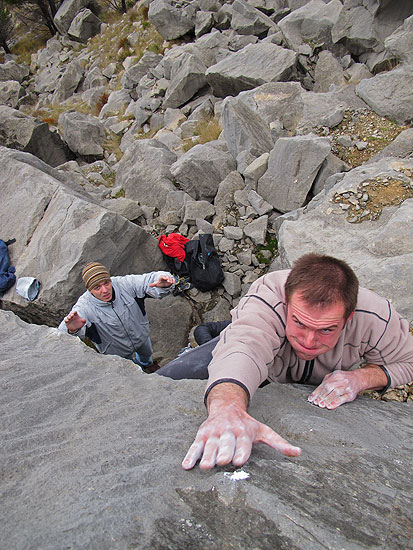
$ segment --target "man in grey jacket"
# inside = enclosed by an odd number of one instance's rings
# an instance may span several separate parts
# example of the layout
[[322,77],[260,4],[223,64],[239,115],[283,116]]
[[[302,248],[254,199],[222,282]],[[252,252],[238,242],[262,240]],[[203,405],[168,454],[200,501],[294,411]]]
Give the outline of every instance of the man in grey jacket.
[[[359,289],[357,277],[346,263],[335,258],[314,254],[307,254],[298,260],[291,271],[272,272],[255,281],[232,313],[232,322],[223,332],[214,350],[208,367],[209,377],[205,398],[209,416],[199,429],[197,435],[182,464],[184,469],[191,469],[200,458],[200,468],[207,469],[232,462],[236,466],[244,465],[250,454],[254,443],[263,442],[288,456],[298,456],[302,450],[290,444],[268,426],[257,421],[247,414],[248,404],[258,387],[266,380],[283,383],[291,382],[317,385],[308,398],[311,403],[322,408],[334,409],[355,399],[360,391],[371,389],[385,390],[389,387],[408,383],[413,380],[413,338],[409,331],[409,323],[397,313],[389,301],[364,288]],[[352,369],[360,362],[363,368]]]
[[59,330],[78,336],[83,339],[87,336],[100,353],[116,355],[132,360],[140,366],[147,373],[155,372],[159,367],[152,359],[152,347],[149,335],[149,321],[145,310],[144,297],[161,298],[170,293],[175,288],[175,277],[167,272],[161,271],[138,275],[131,275],[111,277],[106,267],[97,262],[90,262],[82,269],[82,278],[87,289],[78,300],[70,312],[59,325]]

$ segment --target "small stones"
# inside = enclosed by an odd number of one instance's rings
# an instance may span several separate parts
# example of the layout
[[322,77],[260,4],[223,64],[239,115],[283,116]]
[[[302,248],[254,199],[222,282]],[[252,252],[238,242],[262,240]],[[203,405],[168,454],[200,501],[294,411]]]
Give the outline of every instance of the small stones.
[[[342,211],[347,213],[347,218],[348,223],[358,223],[369,220],[372,221],[378,220],[384,207],[398,205],[405,200],[413,197],[413,189],[412,182],[408,180],[397,179],[387,176],[382,176],[372,180],[368,180],[361,183],[356,191],[348,190],[341,193],[337,193],[332,199],[333,202],[338,203]],[[369,187],[369,193],[366,192],[366,187]]]

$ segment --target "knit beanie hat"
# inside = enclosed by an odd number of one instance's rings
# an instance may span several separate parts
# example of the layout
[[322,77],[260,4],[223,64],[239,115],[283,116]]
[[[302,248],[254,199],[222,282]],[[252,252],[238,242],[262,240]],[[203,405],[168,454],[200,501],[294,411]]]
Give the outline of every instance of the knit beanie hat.
[[86,264],[82,271],[82,278],[86,287],[89,291],[98,284],[109,280],[110,276],[109,272],[106,267],[101,264],[97,262],[91,262]]

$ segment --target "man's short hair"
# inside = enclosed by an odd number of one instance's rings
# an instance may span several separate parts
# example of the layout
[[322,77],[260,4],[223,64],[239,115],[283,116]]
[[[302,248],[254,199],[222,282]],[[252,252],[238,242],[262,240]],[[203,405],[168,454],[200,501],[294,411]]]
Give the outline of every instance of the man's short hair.
[[285,284],[285,291],[287,304],[294,292],[299,291],[301,297],[308,305],[325,307],[341,301],[344,304],[346,320],[355,309],[357,302],[359,283],[357,277],[354,272],[346,262],[330,256],[313,253],[309,253],[299,258],[294,264]]

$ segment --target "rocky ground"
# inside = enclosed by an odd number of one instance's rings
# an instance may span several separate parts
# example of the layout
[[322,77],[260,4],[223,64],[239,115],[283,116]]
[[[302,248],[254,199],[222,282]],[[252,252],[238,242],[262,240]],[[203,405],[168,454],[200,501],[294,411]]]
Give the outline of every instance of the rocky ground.
[[[102,142],[102,160],[91,163],[79,157],[60,166],[59,169],[73,175],[77,185],[102,201],[114,203],[113,199],[125,197],[125,189],[117,183],[116,166],[123,157],[131,140],[146,140],[154,136],[159,138],[155,111],[149,123],[142,123],[140,128],[136,129],[137,111],[130,112],[129,97],[113,107],[110,98],[112,92],[124,93],[126,82],[141,55],[150,51],[155,57],[190,46],[190,41],[180,38],[172,40],[163,39],[148,19],[148,8],[140,2],[126,14],[102,25],[99,33],[84,44],[64,38],[31,56],[30,74],[25,84],[26,94],[18,106],[22,113],[34,116],[48,124],[50,129],[65,134],[63,114],[76,112],[98,117],[105,127],[105,138]],[[230,233],[231,228],[242,229],[256,219],[256,212],[252,212],[246,197],[240,193],[235,201],[227,204],[219,222],[215,223],[213,230],[223,235],[219,247],[223,267],[227,274],[226,288],[203,294],[192,288],[185,296],[194,311],[194,324],[208,319],[208,315],[228,318],[229,306],[235,306],[240,295],[250,283],[268,270],[278,256],[276,219],[280,214],[273,211],[261,243],[245,235],[240,240]],[[331,152],[346,165],[347,170],[366,164],[392,143],[409,126],[393,122],[369,109],[348,108],[341,123],[331,127],[321,126],[313,130],[318,136],[331,138]],[[334,201],[346,215],[346,220],[353,224],[379,219],[385,207],[398,205],[413,196],[413,188],[402,178],[384,176],[365,181],[357,190],[335,194]],[[142,206],[138,223],[145,231],[155,238],[174,229],[192,238],[200,228],[193,224],[172,224],[162,217],[159,207]],[[85,81],[96,79],[89,90],[86,86],[66,99],[67,91],[61,87],[51,92],[48,87],[48,68],[50,64],[50,79],[70,65],[84,69]],[[198,119],[197,124],[187,119],[184,107],[173,125],[181,127],[182,140],[180,154],[189,150],[191,145],[217,139],[220,133],[222,122],[219,116],[213,119],[214,128],[209,138],[203,141]],[[408,400],[411,392],[410,386],[385,393],[384,399]],[[151,92],[151,101],[161,102],[163,81],[157,77]],[[317,47],[312,44],[313,52],[309,76],[316,67]],[[137,89],[144,94],[153,84],[141,81]],[[212,225],[204,220],[204,228],[211,229]],[[93,98],[87,99],[87,91],[93,91]],[[98,87],[99,82],[110,83],[104,87]],[[117,116],[111,116],[111,109],[115,109]],[[405,175],[411,178],[413,174],[409,171]],[[245,164],[251,161],[246,154]],[[212,126],[211,119],[205,122]]]

